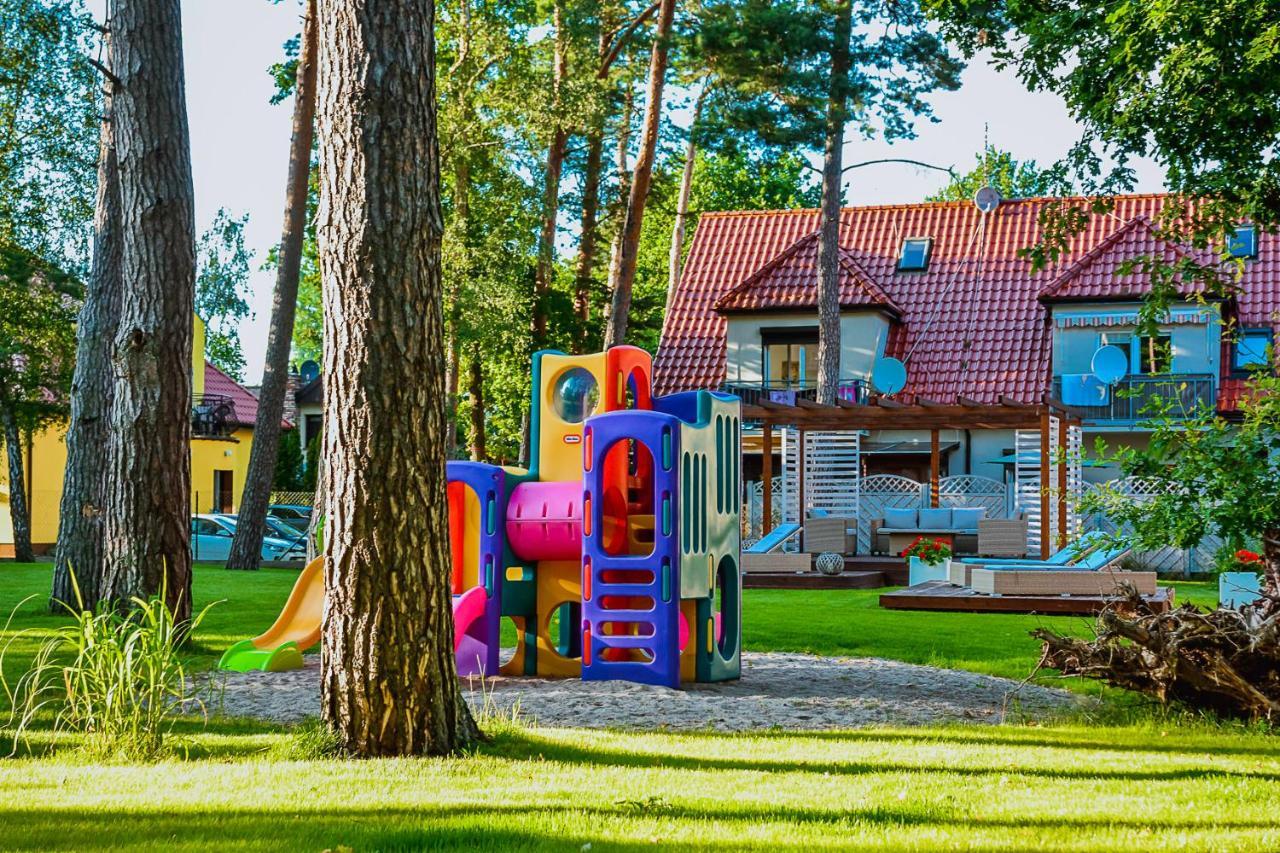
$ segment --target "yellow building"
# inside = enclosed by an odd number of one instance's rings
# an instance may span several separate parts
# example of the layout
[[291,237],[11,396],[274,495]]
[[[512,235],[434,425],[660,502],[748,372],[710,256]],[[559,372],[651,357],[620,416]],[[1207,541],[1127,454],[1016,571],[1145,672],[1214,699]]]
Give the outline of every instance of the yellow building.
[[[204,359],[204,323],[196,316],[193,337],[193,399],[191,455],[191,512],[237,512],[247,471],[257,411],[257,397]],[[33,435],[23,453],[34,550],[39,553],[51,550],[56,539],[66,454],[64,422]],[[8,465],[0,463],[0,557],[13,555],[13,538],[9,502]]]

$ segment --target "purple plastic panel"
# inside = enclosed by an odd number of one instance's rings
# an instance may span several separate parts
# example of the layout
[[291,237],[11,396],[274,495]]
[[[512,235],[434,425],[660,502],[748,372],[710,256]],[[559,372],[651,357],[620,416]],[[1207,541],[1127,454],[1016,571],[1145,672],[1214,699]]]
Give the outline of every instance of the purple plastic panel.
[[[679,624],[678,472],[675,461],[679,455],[679,421],[669,415],[648,411],[619,411],[588,418],[585,426],[584,447],[588,469],[584,475],[584,496],[590,516],[584,519],[583,556],[583,615],[584,649],[582,673],[583,680],[623,680],[678,688],[680,683]],[[604,486],[604,460],[612,445],[631,438],[648,449],[654,462],[654,547],[651,554],[639,557],[611,555],[604,549],[601,536]],[[652,655],[652,661],[608,660],[610,650],[643,649]],[[638,582],[636,573],[627,573],[627,583],[604,579],[611,571],[645,569],[652,575]],[[635,624],[639,633],[604,634],[605,623]],[[647,604],[635,601],[625,608],[603,606],[608,598],[647,598]]]
[[[506,507],[506,490],[505,473],[502,468],[484,463],[464,461],[447,462],[447,483],[461,482],[474,491],[480,501],[482,524],[479,545],[480,566],[477,574],[486,589],[487,602],[484,619],[476,621],[469,630],[467,637],[475,646],[465,643],[470,658],[473,662],[478,654],[485,674],[496,675],[500,667],[499,647],[500,623]],[[459,674],[478,674],[474,671],[464,673]],[[461,649],[458,658],[462,663]]]

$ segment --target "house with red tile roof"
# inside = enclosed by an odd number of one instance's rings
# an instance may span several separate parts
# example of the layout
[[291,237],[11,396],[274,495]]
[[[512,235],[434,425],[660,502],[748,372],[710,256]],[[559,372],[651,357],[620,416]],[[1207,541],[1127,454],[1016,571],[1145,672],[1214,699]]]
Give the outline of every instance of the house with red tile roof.
[[[1249,364],[1258,361],[1273,338],[1280,301],[1280,237],[1242,225],[1230,250],[1245,261],[1240,292],[1226,299],[1202,299],[1191,287],[1151,338],[1140,335],[1135,321],[1151,282],[1140,272],[1121,273],[1125,262],[1143,254],[1173,261],[1193,251],[1160,238],[1154,226],[1166,195],[1121,196],[1109,213],[1093,215],[1053,265],[1035,270],[1023,251],[1042,240],[1040,213],[1052,199],[1008,199],[986,214],[969,201],[845,208],[840,218],[841,397],[859,400],[871,392],[871,377],[878,360],[891,356],[906,363],[908,382],[895,399],[981,402],[1063,400],[1083,414],[1086,432],[1116,443],[1143,442],[1142,408],[1153,397],[1234,412]],[[698,388],[725,388],[751,400],[778,388],[808,393],[817,381],[817,210],[708,213],[702,216],[670,308],[655,361],[655,391],[664,394]],[[863,437],[864,473],[897,473],[926,480],[930,436],[903,423],[903,429]],[[944,473],[1002,476],[1014,443],[1013,436],[996,430],[945,436]],[[1100,346],[1116,347],[1128,366],[1115,386],[1100,385],[1092,374],[1091,359]],[[745,436],[744,476],[758,476],[759,436]]]

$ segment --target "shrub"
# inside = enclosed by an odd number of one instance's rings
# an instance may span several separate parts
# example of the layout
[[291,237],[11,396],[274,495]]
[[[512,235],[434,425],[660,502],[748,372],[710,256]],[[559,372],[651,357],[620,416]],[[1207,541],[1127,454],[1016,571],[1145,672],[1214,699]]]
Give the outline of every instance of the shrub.
[[54,734],[74,733],[80,736],[80,748],[93,758],[144,761],[159,759],[165,752],[165,739],[180,715],[191,710],[203,711],[203,704],[190,686],[179,649],[204,618],[208,606],[187,623],[175,622],[162,593],[149,599],[131,598],[131,609],[126,614],[104,604],[91,611],[68,607],[73,622],[58,628],[40,644],[31,664],[12,687],[3,675],[3,660],[16,636],[0,652],[0,677],[11,708],[9,722],[16,750],[20,741],[29,742],[34,722],[52,712]]

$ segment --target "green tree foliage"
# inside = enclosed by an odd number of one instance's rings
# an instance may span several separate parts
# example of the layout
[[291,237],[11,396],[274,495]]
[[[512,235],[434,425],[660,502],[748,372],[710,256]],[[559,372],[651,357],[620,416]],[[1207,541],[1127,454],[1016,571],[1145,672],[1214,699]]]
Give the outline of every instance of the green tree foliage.
[[[794,153],[734,147],[723,152],[699,152],[696,157],[691,187],[690,210],[691,224],[686,230],[683,250],[687,250],[696,232],[698,215],[705,212],[732,210],[759,210],[813,208],[817,206],[820,192],[812,171],[802,157]],[[680,155],[672,152],[657,169],[641,239],[629,338],[637,346],[656,351],[660,336],[665,303],[671,235],[683,162]]]
[[983,152],[976,155],[974,168],[967,172],[955,176],[948,185],[935,194],[928,196],[927,201],[954,201],[971,200],[979,189],[985,186],[993,186],[1004,199],[1030,198],[1048,195],[1061,189],[1061,168],[1042,169],[1034,160],[1020,161],[1015,159],[1012,154],[988,145]]
[[[929,12],[941,22],[942,31],[970,55],[986,50],[998,67],[1013,69],[1029,89],[1058,93],[1083,131],[1061,165],[1092,203],[1070,202],[1046,208],[1043,219],[1047,239],[1031,253],[1038,263],[1050,263],[1095,214],[1110,211],[1112,196],[1135,187],[1134,159],[1151,158],[1162,167],[1169,190],[1185,198],[1165,206],[1160,225],[1167,238],[1222,250],[1235,223],[1248,219],[1267,229],[1280,225],[1280,164],[1276,157],[1276,141],[1280,136],[1280,5],[1250,0],[1190,0],[1186,2],[1057,4],[976,0],[924,0]],[[1165,270],[1147,303],[1147,318],[1156,317],[1177,297],[1177,282],[1191,276],[1209,280],[1212,292],[1229,292],[1239,278],[1228,262],[1221,268],[1195,270],[1192,263]],[[1155,258],[1137,258],[1134,265],[1148,269],[1159,265]]]
[[78,275],[86,269],[94,201],[98,129],[98,73],[89,65],[92,48],[90,21],[80,0],[0,0],[0,246],[18,246]]
[[272,485],[273,489],[281,491],[294,491],[302,488],[303,466],[303,456],[299,429],[296,428],[282,432],[277,456]]
[[195,311],[206,323],[205,355],[209,362],[238,381],[242,381],[245,363],[239,338],[239,328],[251,312],[246,300],[249,290],[250,265],[254,254],[245,246],[244,230],[248,214],[236,219],[224,209],[219,209],[210,228],[201,236],[197,244],[198,272],[196,282]]

